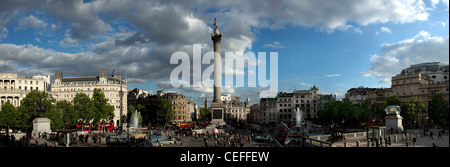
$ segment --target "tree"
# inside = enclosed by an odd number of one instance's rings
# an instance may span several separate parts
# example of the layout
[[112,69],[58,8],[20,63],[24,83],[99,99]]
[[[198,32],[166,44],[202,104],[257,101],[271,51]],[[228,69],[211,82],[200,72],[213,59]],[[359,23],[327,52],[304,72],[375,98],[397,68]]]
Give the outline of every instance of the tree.
[[168,121],[172,120],[174,116],[173,109],[172,111],[172,106],[169,100],[165,99],[161,99],[161,100],[158,105],[157,114],[157,118],[160,123],[164,123],[164,125],[166,125]]
[[52,129],[61,129],[64,125],[63,118],[62,120],[63,111],[59,110],[55,108],[54,108],[51,110],[46,112],[45,115],[46,118],[50,119],[51,130]]
[[208,121],[211,117],[211,111],[209,109],[205,108],[200,108],[200,117],[203,118],[208,118]]
[[93,93],[92,102],[94,109],[92,110],[96,111],[92,114],[94,114],[93,122],[98,123],[102,120],[112,121],[114,117],[114,107],[109,104],[108,102],[109,100],[105,98],[105,94],[103,93],[101,89],[95,88]]
[[435,93],[432,97],[431,101],[429,104],[429,109],[428,113],[429,119],[436,123],[437,124],[446,127],[449,125],[449,120],[448,101],[447,103],[439,92],[435,92]]
[[371,121],[371,117],[372,118],[376,115],[374,111],[375,111],[374,105],[371,103],[370,99],[366,99],[361,105],[360,108],[360,115],[358,119],[359,120],[364,121],[362,122],[367,122]]
[[62,100],[57,102],[55,108],[62,113],[62,117],[63,127],[66,128],[70,128],[74,126],[77,122],[79,118],[79,113],[74,109],[74,105],[66,100]]
[[132,119],[130,119],[132,114],[134,113],[136,109],[135,108],[133,105],[128,105],[127,110],[127,122],[130,123],[130,120]]
[[76,111],[79,115],[79,118],[81,121],[86,123],[89,122],[94,119],[95,116],[94,113],[96,109],[93,104],[91,100],[86,94],[82,93],[77,93],[73,99],[75,112]]
[[7,127],[7,135],[9,135],[9,131],[8,129],[12,128],[16,128],[18,127],[18,123],[20,118],[20,114],[14,105],[10,104],[8,101],[2,105],[0,113],[0,124],[3,126]]
[[51,95],[44,91],[32,90],[27,94],[25,98],[22,99],[21,106],[19,107],[19,111],[21,114],[21,118],[19,122],[21,128],[24,129],[31,129],[33,119],[46,116],[46,112],[50,111],[54,108],[54,104],[56,101]]
[[397,95],[392,95],[394,96],[390,96],[385,99],[386,102],[386,106],[395,105],[401,106],[402,103],[400,99],[399,99]]
[[402,113],[403,113],[404,117],[408,118],[407,119],[406,121],[411,125],[418,122],[418,120],[424,116],[425,112],[425,106],[421,98],[415,97],[413,97],[409,103],[405,104],[406,106]]

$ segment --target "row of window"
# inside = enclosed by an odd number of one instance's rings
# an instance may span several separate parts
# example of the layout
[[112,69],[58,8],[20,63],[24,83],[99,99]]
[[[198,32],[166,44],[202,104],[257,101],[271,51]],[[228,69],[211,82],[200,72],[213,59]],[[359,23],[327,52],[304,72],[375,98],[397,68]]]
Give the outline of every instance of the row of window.
[[[411,85],[409,93],[412,95],[414,94],[414,87],[412,86]],[[403,87],[403,95],[407,95],[407,87]],[[397,95],[400,95],[400,88],[397,88],[396,92],[397,90]]]
[[240,118],[244,118],[244,115],[242,114],[231,114],[233,115],[229,114],[227,114],[226,113],[225,118],[236,118],[236,117]]
[[[27,91],[27,86],[24,86],[24,90]],[[22,90],[22,87],[20,86],[17,88],[20,90]],[[33,90],[33,86],[32,88],[30,85],[29,90]],[[38,86],[37,88],[36,86],[34,90],[39,90]],[[6,90],[6,87],[5,88]],[[12,89],[12,88],[11,87],[11,89]]]
[[[60,96],[62,97],[66,97],[64,98],[68,97],[66,98],[71,97],[72,98],[76,96],[76,94],[65,94],[63,95]],[[119,95],[117,94],[109,94],[109,97],[119,97]],[[85,94],[89,97],[91,97],[91,94]],[[56,94],[55,96],[58,97],[61,95]],[[105,97],[108,97],[108,95],[105,95]]]
[[[22,80],[18,80],[18,84],[22,84]],[[37,85],[40,83],[37,81],[34,82],[36,86]],[[29,81],[29,84],[32,85],[33,85],[33,81]],[[24,84],[28,84],[27,80],[24,80]]]
[[[93,90],[96,88],[91,89],[91,88],[70,88],[65,89],[55,89],[53,90],[59,92],[64,91],[88,91]],[[119,88],[99,88],[103,91],[110,90],[114,90],[119,91]]]
[[[307,105],[303,104],[298,105],[300,104],[296,104],[296,107],[303,107],[301,108],[305,107],[309,107],[308,108],[312,106],[309,104],[305,104]],[[280,104],[279,107],[291,107],[291,104]],[[313,107],[316,107],[316,104],[313,104]]]
[[[278,98],[278,101],[292,101],[292,98]],[[311,96],[312,95],[305,95],[307,96],[303,95],[299,96],[297,94],[296,98],[300,98],[298,97],[303,98],[310,98]],[[311,97],[316,98],[316,95],[315,95]]]

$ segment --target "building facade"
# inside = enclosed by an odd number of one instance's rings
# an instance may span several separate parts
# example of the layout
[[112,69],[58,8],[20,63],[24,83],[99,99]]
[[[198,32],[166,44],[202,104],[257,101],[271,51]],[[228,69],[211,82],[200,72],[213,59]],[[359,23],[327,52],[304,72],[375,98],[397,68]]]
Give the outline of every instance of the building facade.
[[224,121],[229,123],[234,122],[238,122],[247,121],[248,118],[250,113],[250,100],[248,97],[245,102],[241,102],[239,97],[234,97],[229,94],[227,95],[222,95],[221,98],[222,101],[225,106],[224,109]]
[[173,113],[174,111],[174,117],[172,121],[172,123],[177,123],[181,122],[188,121],[187,110],[187,100],[185,96],[181,94],[174,92],[168,92],[163,95],[162,98],[169,100],[170,104],[171,102]]
[[432,62],[430,63],[424,63],[412,65],[408,68],[404,69],[398,74],[392,77],[391,82],[391,88],[377,88],[367,93],[368,97],[372,103],[375,103],[378,108],[382,108],[386,106],[385,98],[390,96],[397,95],[399,99],[402,103],[407,103],[411,102],[413,97],[420,98],[423,102],[425,106],[425,110],[428,111],[428,107],[432,97],[436,91],[441,94],[445,101],[449,102],[449,66],[438,62]]
[[132,105],[136,107],[139,98],[146,98],[144,97],[148,96],[148,92],[147,91],[136,88],[135,89],[128,91],[127,98],[127,103],[128,105]]
[[94,89],[97,88],[102,90],[108,100],[108,103],[114,107],[114,122],[116,127],[121,126],[123,122],[120,122],[121,118],[122,117],[127,115],[127,86],[120,75],[107,76],[106,70],[99,70],[99,76],[89,77],[78,77],[64,78],[63,73],[61,72],[55,72],[55,78],[53,83],[51,87],[51,93],[57,101],[64,100],[71,102],[73,102],[73,99],[77,93],[82,93],[86,94],[90,98],[92,98]]
[[277,98],[261,98],[260,101],[259,119],[258,122],[268,125],[276,125],[277,121]]
[[197,120],[199,117],[199,109],[198,107],[192,99],[189,99],[187,102],[186,119],[186,121],[190,122],[194,120]]
[[250,114],[248,122],[255,123],[259,123],[260,117],[260,104],[254,104],[250,106]]
[[21,105],[21,100],[32,90],[47,91],[49,84],[50,76],[36,76],[22,77],[18,77],[17,73],[0,73],[0,107],[7,102],[12,104],[17,107]]
[[317,119],[318,118],[317,114],[319,110],[323,108],[324,104],[327,102],[331,102],[336,100],[336,96],[332,95],[319,94],[319,88],[314,85],[308,90],[295,90],[291,93],[292,92],[279,92],[276,98],[261,98],[260,103],[260,122],[266,124],[277,124],[282,121],[292,121],[295,117],[294,115],[297,108],[301,109],[303,112],[303,117],[307,120]]
[[369,88],[361,86],[361,87],[356,88],[352,88],[347,91],[345,95],[345,98],[347,98],[354,104],[362,104],[365,100],[369,98],[368,93],[369,92],[374,91],[377,89],[375,88]]

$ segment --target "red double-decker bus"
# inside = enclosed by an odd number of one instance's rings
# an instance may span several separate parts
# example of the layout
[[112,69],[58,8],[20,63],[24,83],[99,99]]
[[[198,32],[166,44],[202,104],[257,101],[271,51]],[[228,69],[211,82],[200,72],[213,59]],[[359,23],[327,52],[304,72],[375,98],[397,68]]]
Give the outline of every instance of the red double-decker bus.
[[104,125],[104,130],[110,131],[108,130],[113,130],[114,126],[113,127],[113,122],[102,122],[104,123],[100,123],[96,124],[96,126],[92,129],[101,130],[102,130],[102,129]]
[[199,121],[199,125],[206,127],[210,122],[211,121]]
[[103,125],[105,126],[105,130],[109,131],[114,129],[114,123],[112,122],[107,122]]
[[186,129],[193,128],[193,123],[191,122],[181,122],[180,125],[180,127]]
[[81,130],[87,131],[91,131],[91,123],[89,123],[77,122],[77,131],[83,131]]
[[92,127],[91,123],[88,123],[83,125],[84,131],[91,131],[91,127]]

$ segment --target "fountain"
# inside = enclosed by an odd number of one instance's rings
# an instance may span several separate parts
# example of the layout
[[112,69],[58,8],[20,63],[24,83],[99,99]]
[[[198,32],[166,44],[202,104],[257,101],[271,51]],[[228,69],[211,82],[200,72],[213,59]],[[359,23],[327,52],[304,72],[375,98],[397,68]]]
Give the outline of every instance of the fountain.
[[142,138],[146,138],[146,134],[142,132],[143,128],[140,128],[139,125],[139,117],[141,117],[140,112],[139,112],[136,110],[131,116],[130,120],[129,135],[130,138],[136,138],[134,139]]
[[139,127],[139,120],[140,112],[136,111],[131,115],[130,122],[130,131],[132,131],[132,129],[135,129]]
[[296,123],[294,127],[292,127],[289,133],[289,136],[293,137],[302,136],[308,136],[308,132],[306,130],[306,133],[302,124],[303,122],[303,111],[301,110],[297,107],[297,109],[294,109],[295,115],[295,123]]

